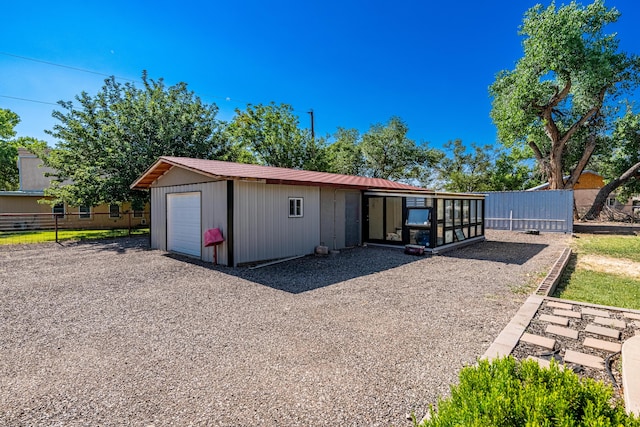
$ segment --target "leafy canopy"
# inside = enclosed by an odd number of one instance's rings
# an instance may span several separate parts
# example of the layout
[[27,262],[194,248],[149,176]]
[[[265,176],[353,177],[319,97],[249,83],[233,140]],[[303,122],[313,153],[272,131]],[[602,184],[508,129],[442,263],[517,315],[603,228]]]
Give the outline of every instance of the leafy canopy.
[[323,141],[312,138],[309,132],[299,127],[299,118],[293,112],[291,105],[271,103],[267,105],[259,104],[255,105],[249,104],[244,111],[237,109],[234,117],[226,129],[226,135],[234,146],[241,147],[242,152],[241,161],[248,163],[257,163],[270,166],[310,170],[327,170]]
[[360,147],[364,163],[363,168],[365,175],[376,178],[382,178],[392,180],[419,180],[425,183],[430,173],[430,168],[442,158],[442,153],[438,150],[429,148],[426,144],[419,145],[407,137],[408,127],[404,121],[398,117],[391,117],[386,124],[373,124],[362,137]]
[[[529,145],[553,188],[571,187],[587,164],[598,143],[603,143],[596,136],[608,128],[615,115],[615,100],[638,85],[639,57],[619,51],[619,42],[615,34],[606,34],[606,25],[616,22],[621,14],[614,8],[607,9],[602,0],[597,0],[592,4],[583,6],[576,2],[557,8],[554,1],[546,8],[538,4],[526,12],[519,34],[523,36],[524,56],[518,61],[514,70],[500,72],[489,89],[493,100],[491,116],[497,127],[499,139],[507,146]],[[562,179],[563,173],[573,172],[570,181],[565,183]]]
[[63,111],[54,111],[53,115],[59,122],[48,133],[58,140],[57,147],[48,153],[41,153],[45,164],[57,170],[51,186],[45,193],[54,197],[53,203],[64,201],[72,205],[96,206],[100,204],[132,201],[135,209],[148,200],[148,193],[129,189],[130,184],[161,156],[182,156],[208,159],[235,160],[239,150],[230,146],[221,135],[216,106],[204,104],[183,82],[167,87],[162,79],[157,81],[151,80],[144,71],[142,77],[143,85],[141,89],[131,83],[121,84],[113,78],[106,79],[101,91],[93,97],[85,92],[76,97],[76,102],[60,102]]

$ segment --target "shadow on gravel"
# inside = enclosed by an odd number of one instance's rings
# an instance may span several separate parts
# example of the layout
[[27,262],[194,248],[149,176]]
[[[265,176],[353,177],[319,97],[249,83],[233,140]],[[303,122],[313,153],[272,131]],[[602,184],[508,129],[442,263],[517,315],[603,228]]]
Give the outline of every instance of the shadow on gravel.
[[453,258],[482,260],[510,264],[522,265],[545,249],[549,245],[543,244],[538,244],[511,242],[493,241],[486,240],[486,241],[441,254],[441,256]]
[[416,256],[404,254],[403,250],[399,249],[374,247],[369,246],[343,250],[338,254],[323,256],[316,256],[312,255],[256,269],[245,267],[234,268],[221,266],[214,266],[210,263],[174,254],[166,254],[165,256],[240,278],[292,294],[297,294],[321,288],[355,278],[365,276],[423,260],[429,256]]
[[148,235],[141,236],[108,238],[104,239],[93,239],[69,241],[63,241],[59,243],[60,246],[67,247],[83,247],[98,251],[113,252],[124,254],[130,249],[143,250],[150,250],[149,239]]

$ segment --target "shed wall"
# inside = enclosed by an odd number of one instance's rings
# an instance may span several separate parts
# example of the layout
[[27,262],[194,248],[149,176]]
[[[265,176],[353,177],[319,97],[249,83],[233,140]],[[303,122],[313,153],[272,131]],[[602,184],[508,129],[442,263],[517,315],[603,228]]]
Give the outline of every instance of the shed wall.
[[[320,191],[319,187],[279,185],[234,181],[234,258],[236,263],[245,263],[314,253],[315,248],[320,242]],[[303,197],[303,218],[289,218],[289,197]]]
[[321,222],[320,233],[320,243],[327,246],[331,249],[342,249],[346,247],[345,239],[346,233],[345,227],[346,207],[346,194],[351,193],[356,194],[360,197],[360,191],[356,190],[343,190],[326,187],[320,188],[320,201],[321,207],[320,218]]
[[[201,192],[201,235],[209,228],[220,228],[225,239],[227,235],[226,181],[214,182],[151,188],[151,247],[155,249],[167,250],[167,237],[166,233],[167,217],[166,195],[172,193]],[[218,264],[228,264],[227,246],[226,241],[218,246]],[[213,248],[209,247],[202,250],[202,260],[213,262]]]
[[485,206],[485,228],[491,229],[523,231],[533,229],[545,232],[556,232],[571,233],[573,229],[573,190],[548,190],[546,191],[526,191],[492,192],[486,193]]

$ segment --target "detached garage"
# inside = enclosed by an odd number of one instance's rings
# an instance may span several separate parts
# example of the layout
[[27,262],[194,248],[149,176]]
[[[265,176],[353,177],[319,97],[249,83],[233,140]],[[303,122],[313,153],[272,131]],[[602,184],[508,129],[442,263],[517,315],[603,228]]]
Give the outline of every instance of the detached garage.
[[160,157],[131,187],[135,189],[149,189],[151,193],[151,247],[210,261],[214,260],[214,248],[203,246],[203,235],[208,229],[219,228],[225,241],[217,247],[217,259],[220,264],[232,266],[313,253],[318,244],[337,250],[366,242],[393,245],[418,244],[433,250],[439,247],[484,239],[484,196],[440,193],[401,183],[381,179],[208,160],[174,157]]

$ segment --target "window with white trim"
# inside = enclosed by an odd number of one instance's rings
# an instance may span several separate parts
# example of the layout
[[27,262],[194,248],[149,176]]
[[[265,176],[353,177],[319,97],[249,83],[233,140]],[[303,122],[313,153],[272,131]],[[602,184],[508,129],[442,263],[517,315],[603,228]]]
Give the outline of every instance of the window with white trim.
[[90,206],[79,206],[79,218],[82,219],[86,219],[91,218],[91,210]]
[[110,204],[109,207],[109,217],[112,218],[119,218],[120,216],[120,206],[117,204]]
[[303,217],[303,198],[289,198],[289,216],[290,218],[294,218]]

